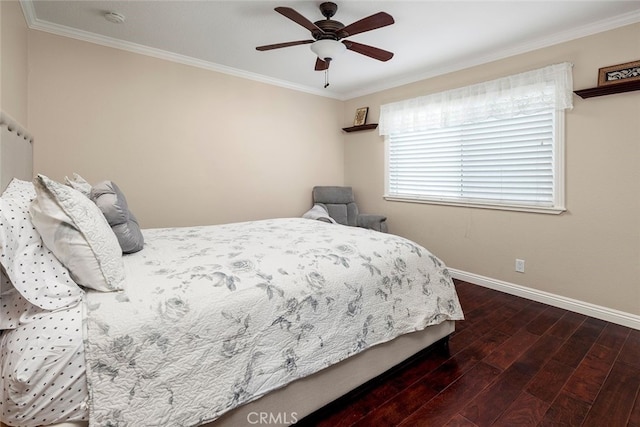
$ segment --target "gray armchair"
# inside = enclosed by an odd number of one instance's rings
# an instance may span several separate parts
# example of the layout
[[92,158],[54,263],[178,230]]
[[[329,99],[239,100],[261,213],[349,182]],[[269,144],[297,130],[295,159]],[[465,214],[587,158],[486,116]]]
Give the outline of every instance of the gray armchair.
[[317,186],[313,188],[313,203],[321,205],[336,222],[344,225],[361,227],[383,232],[387,232],[386,216],[373,214],[360,214],[354,198],[353,192],[351,187],[326,186]]

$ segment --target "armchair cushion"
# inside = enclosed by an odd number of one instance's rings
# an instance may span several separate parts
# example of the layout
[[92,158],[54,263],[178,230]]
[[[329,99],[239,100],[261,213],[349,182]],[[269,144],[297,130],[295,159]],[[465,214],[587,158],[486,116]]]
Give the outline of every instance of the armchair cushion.
[[358,226],[364,228],[372,229],[377,231],[386,232],[388,231],[386,221],[386,216],[374,214],[360,214],[358,217]]
[[347,204],[356,202],[355,201],[351,187],[327,186],[317,186],[313,188],[313,198],[315,203],[334,204]]

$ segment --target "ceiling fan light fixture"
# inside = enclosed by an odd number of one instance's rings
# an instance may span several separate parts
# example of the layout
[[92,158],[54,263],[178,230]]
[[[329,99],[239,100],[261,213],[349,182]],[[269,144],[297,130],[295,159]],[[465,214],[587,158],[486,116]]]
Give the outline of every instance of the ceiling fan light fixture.
[[321,39],[323,40],[318,40],[311,44],[310,48],[321,60],[325,61],[334,59],[341,54],[346,50],[346,46],[342,43],[338,41],[329,39]]

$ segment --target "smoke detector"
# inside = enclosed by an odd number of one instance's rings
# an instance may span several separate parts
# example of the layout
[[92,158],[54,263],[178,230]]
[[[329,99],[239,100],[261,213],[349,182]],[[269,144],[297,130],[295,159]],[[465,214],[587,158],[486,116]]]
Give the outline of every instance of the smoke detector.
[[125,22],[125,18],[122,14],[116,13],[118,12],[109,11],[104,14],[105,19],[111,23],[120,24],[124,22]]

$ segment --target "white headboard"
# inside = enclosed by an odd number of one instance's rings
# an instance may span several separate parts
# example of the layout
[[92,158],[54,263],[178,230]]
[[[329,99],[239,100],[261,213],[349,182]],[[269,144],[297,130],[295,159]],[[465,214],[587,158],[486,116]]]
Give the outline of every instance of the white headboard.
[[31,181],[33,178],[33,154],[32,146],[33,138],[25,128],[4,112],[0,112],[0,192],[2,192],[14,177],[24,180]]

